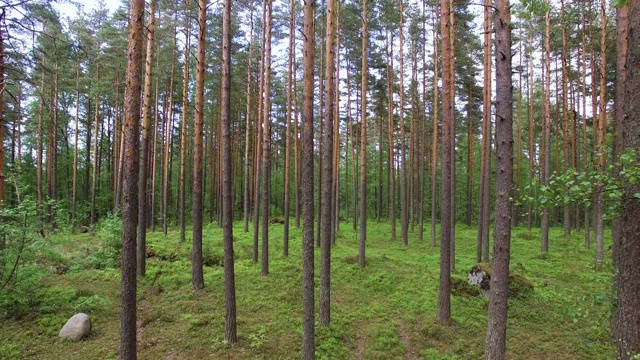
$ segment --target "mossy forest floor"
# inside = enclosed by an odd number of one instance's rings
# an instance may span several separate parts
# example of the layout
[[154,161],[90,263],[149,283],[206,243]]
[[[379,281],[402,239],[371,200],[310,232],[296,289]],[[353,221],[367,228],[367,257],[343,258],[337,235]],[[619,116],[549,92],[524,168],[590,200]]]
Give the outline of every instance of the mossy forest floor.
[[[138,354],[140,359],[293,359],[301,357],[301,230],[292,226],[289,257],[282,257],[282,224],[270,225],[270,276],[260,276],[260,264],[252,263],[253,232],[243,233],[241,222],[236,222],[234,230],[238,336],[240,341],[231,347],[224,343],[224,307],[221,229],[214,225],[204,226],[205,291],[191,291],[190,231],[186,243],[179,243],[179,231],[171,229],[166,239],[161,232],[148,233],[148,275],[138,282]],[[391,240],[390,224],[369,221],[366,269],[357,266],[358,240],[351,223],[342,221],[336,244],[332,249],[331,327],[316,330],[316,356],[321,359],[483,359],[486,332],[488,300],[475,294],[453,295],[451,301],[454,326],[444,327],[435,323],[439,277],[439,246],[431,247],[427,226],[424,242],[417,242],[417,230],[410,234],[408,247],[403,247],[401,239]],[[24,290],[24,303],[14,305],[21,311],[0,309],[0,359],[114,359],[118,358],[120,273],[118,254],[113,248],[119,237],[117,230],[110,235],[109,231],[97,231],[96,235],[60,233],[42,240],[34,258],[40,267],[29,266],[22,268],[23,274],[32,271],[30,289]],[[517,228],[513,230],[511,272],[528,278],[536,287],[530,296],[509,300],[507,347],[509,359],[613,359],[615,355],[609,328],[612,311],[612,290],[610,262],[605,263],[602,271],[594,268],[594,250],[585,250],[581,231],[564,238],[560,229],[552,229],[549,254],[540,256],[540,231]],[[451,276],[462,280],[475,262],[477,229],[459,225],[456,230],[456,269]],[[87,339],[76,343],[58,340],[57,333],[68,318],[79,310],[89,313],[93,321],[93,331]],[[70,268],[65,274],[57,275],[48,270],[55,264],[64,264]],[[319,249],[316,249],[316,286],[319,282]]]

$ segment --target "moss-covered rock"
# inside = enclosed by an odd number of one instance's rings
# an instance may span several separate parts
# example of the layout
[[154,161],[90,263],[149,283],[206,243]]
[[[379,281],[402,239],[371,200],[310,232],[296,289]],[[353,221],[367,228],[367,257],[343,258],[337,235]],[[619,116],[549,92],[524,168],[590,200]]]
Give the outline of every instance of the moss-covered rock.
[[[469,284],[478,286],[480,292],[483,296],[488,297],[490,292],[491,265],[487,263],[477,263],[470,270],[467,277]],[[509,297],[516,298],[521,298],[530,295],[533,291],[533,284],[527,279],[522,276],[510,274],[509,277]]]

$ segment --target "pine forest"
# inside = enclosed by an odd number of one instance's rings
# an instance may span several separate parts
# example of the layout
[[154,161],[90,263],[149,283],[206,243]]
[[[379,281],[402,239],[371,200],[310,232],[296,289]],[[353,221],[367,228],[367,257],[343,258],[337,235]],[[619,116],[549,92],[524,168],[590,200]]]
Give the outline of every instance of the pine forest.
[[261,0],[0,0],[0,355],[1,359],[492,359],[640,359],[640,0]]

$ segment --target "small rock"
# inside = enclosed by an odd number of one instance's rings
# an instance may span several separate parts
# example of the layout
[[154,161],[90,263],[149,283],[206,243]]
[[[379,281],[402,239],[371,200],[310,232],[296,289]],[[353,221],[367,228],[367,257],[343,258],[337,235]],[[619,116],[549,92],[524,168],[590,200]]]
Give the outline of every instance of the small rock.
[[62,275],[66,273],[68,271],[68,267],[64,265],[54,265],[52,266],[51,267],[51,272],[57,275]]
[[73,341],[77,341],[83,338],[89,334],[91,330],[91,321],[88,315],[84,313],[77,313],[70,318],[60,331],[59,337],[67,339]]

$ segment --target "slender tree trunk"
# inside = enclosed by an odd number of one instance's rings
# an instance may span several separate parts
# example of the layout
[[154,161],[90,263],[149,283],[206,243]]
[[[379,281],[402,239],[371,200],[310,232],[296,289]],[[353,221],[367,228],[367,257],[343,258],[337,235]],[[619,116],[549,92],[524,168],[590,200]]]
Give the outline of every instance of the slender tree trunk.
[[290,196],[291,188],[290,184],[291,160],[291,126],[293,95],[292,91],[293,71],[293,65],[295,50],[295,31],[294,26],[295,2],[292,0],[290,2],[289,33],[288,67],[287,86],[287,98],[286,121],[285,147],[284,172],[284,225],[283,248],[283,256],[288,257],[289,248],[290,206]]
[[[231,0],[224,0],[223,5],[222,63],[221,122],[222,135],[221,140],[222,166],[222,203],[223,209],[222,222],[224,245],[224,267],[225,301],[226,312],[225,319],[225,341],[232,344],[237,343],[236,316],[235,280],[234,269],[233,231],[233,212],[231,166],[231,123],[230,114],[231,110],[230,103],[231,89],[230,91],[231,77],[230,73],[231,67]],[[201,26],[201,42],[204,43],[206,20],[206,12],[207,0],[199,0],[200,8],[199,22]],[[201,54],[199,47],[198,58],[199,71],[202,62],[202,75],[199,82],[201,89],[198,93],[201,101],[203,100],[204,80],[204,47]]]
[[[533,182],[535,171],[534,163],[535,153],[534,112],[534,84],[533,53],[533,24],[529,23],[528,46],[528,55],[529,74],[527,78],[528,90],[528,111],[529,133],[529,183],[530,191],[529,196],[533,196],[534,192],[533,187]],[[528,231],[531,232],[533,222],[534,218],[532,205],[528,203],[527,210]]]
[[[583,126],[582,130],[583,134],[583,168],[586,175],[590,168],[590,162],[588,156],[588,149],[587,124],[586,118],[587,112],[586,100],[587,96],[587,82],[586,78],[587,70],[586,27],[586,14],[582,13],[582,62],[584,65],[584,70],[582,73],[582,116]],[[584,210],[584,216],[585,248],[590,249],[591,244],[590,236],[589,213],[589,206],[585,201]]]
[[493,258],[490,288],[491,293],[488,314],[488,327],[486,344],[485,359],[495,360],[506,359],[507,312],[508,302],[508,284],[510,257],[512,201],[513,195],[513,156],[512,59],[510,7],[508,0],[495,0],[496,9],[494,15],[496,70],[496,145],[497,159],[495,221]]
[[[598,109],[599,115],[598,127],[597,131],[598,135],[597,149],[598,153],[598,159],[597,168],[602,172],[605,168],[605,158],[606,150],[605,146],[606,138],[607,119],[606,114],[606,105],[607,101],[606,96],[606,52],[607,40],[606,36],[607,30],[606,2],[602,0],[600,5],[601,25],[602,28],[601,45],[600,91]],[[602,265],[604,256],[604,214],[605,204],[603,192],[596,193],[595,211],[597,215],[595,227],[596,253],[596,263],[599,268]]]
[[245,150],[244,163],[243,208],[244,224],[243,230],[246,234],[248,231],[249,213],[250,209],[249,203],[250,171],[250,128],[252,111],[251,110],[252,102],[251,104],[252,95],[251,97],[252,87],[251,89],[252,77],[253,41],[253,8],[250,8],[250,30],[248,55],[247,76],[246,99],[245,130]]
[[322,327],[330,326],[330,287],[331,243],[333,229],[332,225],[333,193],[333,167],[334,135],[335,81],[334,75],[335,71],[335,0],[328,0],[326,19],[326,33],[325,90],[326,100],[324,118],[324,131],[321,138],[324,143],[322,163],[324,170],[324,176],[322,186],[322,193],[321,210],[324,221],[322,224],[320,290],[319,314],[318,325]]
[[[157,153],[158,141],[157,137],[158,133],[159,118],[158,113],[159,115],[159,82],[156,78],[155,89],[155,102],[153,126],[153,146],[151,160],[152,158],[151,175],[151,199],[150,203],[151,211],[150,217],[151,221],[151,232],[155,232],[156,228],[156,187],[157,165]],[[159,61],[158,62],[159,57],[156,57],[156,67],[158,67]]]
[[[455,271],[455,233],[456,211],[455,201],[456,199],[456,172],[455,153],[456,133],[455,112],[455,108],[451,112],[451,145],[450,149],[451,153],[450,182],[451,186],[450,199],[450,210],[451,214],[450,227],[450,269]],[[451,92],[450,96],[451,106],[455,107],[455,92],[456,88],[455,83],[455,12],[453,0],[449,0],[450,4],[449,19],[450,17],[450,35],[449,39],[450,43],[450,60],[449,64],[450,68],[449,77],[450,77],[449,84],[451,88]]]
[[[266,41],[267,27],[262,26],[262,48],[260,66],[260,75],[258,95],[259,105],[258,118],[255,122],[256,128],[255,134],[256,138],[255,145],[255,153],[254,172],[255,176],[254,185],[254,206],[253,221],[254,225],[253,250],[252,258],[254,262],[258,262],[259,232],[260,211],[261,196],[259,195],[260,189],[262,162],[263,125],[264,101],[265,93],[264,89],[265,85],[265,70],[267,58],[264,50]],[[263,1],[263,13],[262,24],[266,24],[266,1]]]
[[123,189],[123,218],[122,241],[121,288],[120,335],[120,358],[124,360],[137,359],[136,344],[136,231],[138,219],[138,181],[140,107],[143,42],[144,10],[144,0],[134,0],[131,4],[128,46],[127,52],[128,56],[124,110],[125,115],[124,122],[125,130],[123,135],[125,139],[125,162],[122,170],[124,174]]
[[[206,34],[206,18],[207,0],[198,0],[198,43],[196,63],[196,85],[194,135],[193,195],[192,214],[193,239],[192,250],[192,287],[195,291],[204,288],[202,249],[203,207],[203,173],[204,151],[203,143],[204,121],[204,97]],[[230,154],[226,154],[229,158],[222,157],[224,166],[227,161],[227,173],[222,172],[222,176],[227,176],[223,181],[230,181]],[[227,207],[227,212],[223,211],[223,216],[231,217],[232,207],[230,198],[223,201],[223,206]],[[225,75],[224,60],[223,62],[222,95],[224,99],[226,87],[225,82],[229,80]],[[227,228],[223,227],[223,233],[224,241],[231,230],[230,223]],[[223,33],[223,57],[226,50],[225,38]],[[228,115],[228,109],[223,109],[223,115]],[[227,341],[227,333],[224,337]],[[183,121],[187,120],[183,116]],[[223,182],[223,186],[228,185]],[[185,214],[181,214],[182,219]]]
[[173,97],[175,73],[175,56],[177,48],[177,43],[176,39],[177,35],[177,27],[174,27],[174,32],[172,58],[171,65],[170,76],[168,108],[168,115],[165,121],[164,157],[163,174],[163,230],[165,238],[167,237],[169,219],[168,216],[168,209],[170,194],[170,170],[171,164],[170,153],[172,141],[173,119]]
[[152,0],[149,11],[149,17],[146,50],[146,57],[144,75],[143,107],[142,114],[142,135],[140,145],[140,160],[138,188],[138,217],[137,252],[137,275],[141,277],[145,275],[146,269],[146,231],[147,209],[147,195],[148,190],[147,183],[148,173],[147,175],[148,159],[149,136],[151,125],[151,99],[152,69],[154,44],[155,22],[155,0]]
[[467,167],[468,174],[467,179],[467,190],[466,213],[466,225],[470,227],[472,223],[472,210],[474,189],[475,167],[475,123],[472,118],[471,114],[473,107],[473,87],[475,84],[475,75],[471,73],[471,80],[469,86],[468,111],[467,112],[467,143],[468,151],[467,156],[468,160]]
[[[544,74],[545,78],[543,87],[544,91],[543,99],[544,105],[544,123],[543,132],[544,144],[542,153],[544,158],[543,173],[543,185],[549,186],[550,164],[550,108],[550,10],[547,10],[545,17],[545,41],[544,64]],[[541,228],[542,234],[542,239],[541,250],[543,254],[548,253],[549,227],[549,208],[545,205],[542,210]],[[550,6],[549,0],[547,0],[547,6]]]
[[[42,61],[40,91],[40,95],[38,112],[37,139],[37,161],[36,165],[37,187],[37,193],[38,211],[40,226],[40,230],[42,230],[43,222],[42,214],[43,206],[43,181],[42,177],[43,163],[43,126],[44,104],[44,94],[45,72],[45,59],[43,54]],[[90,154],[88,149],[91,144],[87,143],[87,154]],[[88,135],[91,131],[87,130]],[[88,125],[86,129],[89,129]],[[87,169],[88,167],[88,161],[87,163]]]
[[[492,45],[491,30],[491,10],[488,6],[484,6],[484,15],[484,77],[483,108],[483,125],[482,129],[483,135],[482,153],[481,188],[481,192],[479,218],[480,223],[478,237],[478,246],[477,261],[489,262],[489,245],[490,241],[489,237],[490,229],[490,208],[491,170],[492,139],[491,120],[492,69],[491,68],[492,64],[491,49]],[[486,0],[485,5],[491,5],[491,0]]]
[[189,1],[185,0],[185,42],[186,40],[184,56],[183,82],[182,105],[182,117],[180,137],[180,161],[179,184],[179,212],[180,234],[180,242],[185,242],[186,222],[185,210],[186,194],[186,153],[187,143],[186,139],[187,135],[188,98],[189,82],[190,42],[190,25],[191,21],[188,14],[189,10]]
[[399,80],[400,84],[399,95],[399,118],[401,149],[401,183],[400,187],[401,193],[401,231],[403,246],[408,246],[409,209],[407,175],[407,168],[405,123],[404,104],[404,14],[403,3],[401,0],[399,5],[400,17],[400,21],[399,32],[400,36],[399,61]]
[[315,314],[314,291],[315,287],[314,278],[314,211],[313,130],[314,116],[313,112],[314,96],[314,77],[315,31],[314,20],[315,2],[308,0],[304,0],[304,53],[303,64],[304,68],[303,85],[302,140],[301,142],[302,154],[301,160],[302,182],[303,240],[302,258],[303,274],[302,329],[302,360],[315,360],[315,337],[314,318]]
[[431,161],[431,237],[431,245],[435,247],[436,245],[436,226],[437,192],[437,177],[438,163],[437,159],[438,151],[438,125],[439,103],[438,95],[439,93],[438,84],[439,80],[438,69],[438,38],[437,23],[439,19],[437,8],[437,6],[434,6],[433,36],[434,52],[433,58],[434,60],[433,98],[433,116],[432,137],[431,148],[432,146]]
[[[72,189],[72,200],[71,219],[72,233],[75,233],[76,227],[76,219],[77,197],[77,180],[78,158],[79,124],[79,117],[80,87],[79,83],[80,75],[80,69],[78,68],[76,72],[76,97],[75,108],[76,106],[75,115],[75,126],[73,166]],[[0,61],[2,61],[1,56],[0,57]],[[0,76],[2,76],[1,71],[0,72]]]
[[[564,4],[564,0],[561,0],[562,42],[562,91],[563,131],[563,154],[564,162],[563,171],[567,172],[571,170],[570,143],[571,130],[569,126],[569,115],[568,92],[567,88],[568,84],[567,45],[566,13]],[[565,203],[563,209],[563,213],[564,235],[567,236],[571,234],[571,214],[570,209],[571,207],[569,203]],[[563,191],[565,195],[568,195],[568,188],[565,184]]]
[[[96,198],[98,182],[98,162],[99,158],[98,149],[99,121],[99,99],[98,95],[95,96],[94,113],[94,127],[93,152],[94,156],[92,170],[92,179],[91,202],[91,219],[90,223],[92,227],[97,222],[96,206]],[[96,82],[100,81],[99,80],[100,74],[100,70],[97,64],[96,66]],[[118,197],[118,192],[114,195]],[[124,134],[123,136],[123,142],[124,140]]]
[[388,47],[391,49],[387,51],[388,64],[387,67],[387,81],[388,103],[388,143],[389,147],[388,154],[389,159],[388,163],[387,182],[389,187],[388,192],[390,210],[391,230],[391,239],[396,240],[396,213],[395,180],[395,174],[394,161],[395,157],[394,152],[394,133],[395,131],[393,101],[393,35],[391,32],[388,42]]
[[[302,182],[300,164],[301,160],[300,141],[300,135],[298,114],[297,75],[296,77],[297,69],[296,59],[294,55],[293,62],[294,60],[293,81],[293,101],[294,133],[294,160],[295,182],[295,225],[298,229],[300,226],[301,202]],[[294,38],[294,49],[295,47],[295,36]]]
[[47,206],[48,221],[53,232],[57,229],[55,206],[50,202],[55,202],[57,199],[57,169],[58,163],[57,159],[58,137],[58,95],[59,89],[58,85],[59,81],[59,65],[56,59],[55,64],[54,86],[52,90],[51,115],[49,123],[47,161],[48,191],[49,203]]
[[[360,224],[359,255],[359,267],[365,267],[365,250],[366,238],[367,204],[366,200],[367,180],[366,166],[367,164],[367,77],[367,56],[362,56],[362,64],[361,69],[362,73],[361,88],[361,137],[360,154],[361,158],[360,169]],[[362,0],[362,54],[367,54],[368,42],[367,0]]]
[[450,5],[450,1],[441,1],[442,60],[443,72],[442,78],[443,82],[442,88],[443,116],[442,157],[442,179],[441,231],[440,258],[440,281],[438,297],[437,320],[442,325],[451,325],[450,287],[451,257],[451,225],[453,212],[451,208],[452,189],[451,178],[453,162],[452,156],[452,148],[454,141],[452,137],[452,128],[454,124],[454,108],[451,83],[451,61],[453,56],[450,39],[453,34],[451,19],[449,15],[453,10]]
[[357,175],[356,152],[356,142],[354,134],[353,118],[352,114],[351,101],[351,81],[349,70],[349,65],[346,69],[347,71],[347,103],[348,121],[349,131],[351,139],[351,157],[352,165],[353,205],[353,227],[354,233],[357,229],[357,216],[358,212],[357,205],[357,199],[358,195],[357,186]]
[[[4,73],[5,69],[4,56],[4,37],[3,28],[0,26],[0,146],[0,170],[0,209],[3,209],[4,205],[5,185],[4,158],[4,143],[3,139],[4,119],[4,100],[3,96],[6,88]],[[3,8],[0,17],[0,23],[5,24],[5,9]],[[4,248],[4,242],[1,247]]]
[[271,144],[270,119],[271,107],[271,60],[272,14],[273,5],[271,0],[264,0],[266,12],[264,53],[265,59],[264,92],[263,123],[263,129],[262,178],[262,214],[261,273],[263,276],[267,276],[269,272],[268,235],[269,220],[270,200],[270,190]]

